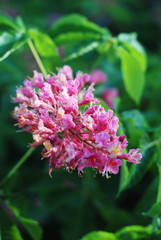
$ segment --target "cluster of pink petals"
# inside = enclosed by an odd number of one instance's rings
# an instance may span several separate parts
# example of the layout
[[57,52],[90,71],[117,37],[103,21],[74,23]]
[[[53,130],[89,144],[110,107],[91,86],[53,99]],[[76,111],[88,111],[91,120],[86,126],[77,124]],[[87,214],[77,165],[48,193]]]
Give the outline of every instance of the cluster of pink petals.
[[105,89],[102,94],[102,98],[107,105],[110,107],[108,108],[114,108],[114,102],[115,98],[119,95],[118,90],[115,88],[110,88],[112,89],[108,88],[110,89]]
[[96,84],[101,83],[105,83],[107,81],[107,77],[104,72],[99,69],[97,69],[93,71],[90,76],[90,83],[95,83]]
[[[119,95],[118,90],[115,88],[107,88],[109,89],[105,89],[102,94],[102,98],[104,101],[108,106],[108,107],[113,109],[114,107],[114,102],[115,98]],[[107,82],[107,77],[104,72],[99,69],[94,70],[92,73],[91,72],[89,84],[94,83],[94,84],[103,83]]]
[[[117,136],[118,124],[118,118],[113,115],[113,111],[109,109],[108,112],[100,105],[98,100],[94,98],[92,91],[94,85],[89,85],[90,79],[89,75],[78,72],[74,79],[72,70],[69,66],[65,66],[59,70],[57,75],[53,74],[48,76],[44,79],[43,75],[35,70],[33,78],[29,78],[24,81],[24,86],[17,89],[17,93],[14,102],[20,104],[14,108],[14,115],[18,122],[18,126],[24,131],[32,133],[34,142],[32,144],[33,147],[43,144],[42,156],[49,159],[49,175],[53,169],[58,169],[64,166],[68,169],[73,169],[77,168],[79,173],[86,167],[90,167],[94,168],[107,177],[109,173],[117,174],[122,163],[122,158],[135,164],[139,163],[142,156],[138,149],[133,149],[126,153],[123,152],[127,145],[127,141],[125,135]],[[86,84],[87,88],[82,89]]]

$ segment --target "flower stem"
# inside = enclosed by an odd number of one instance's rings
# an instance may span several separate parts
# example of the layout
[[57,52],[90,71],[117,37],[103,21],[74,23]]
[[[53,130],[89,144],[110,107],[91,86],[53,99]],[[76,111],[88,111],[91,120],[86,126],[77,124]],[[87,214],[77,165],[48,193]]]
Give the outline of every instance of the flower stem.
[[40,58],[40,57],[37,52],[34,45],[31,40],[32,39],[28,39],[27,42],[32,53],[38,65],[44,76],[48,75],[47,74],[46,70]]
[[149,149],[160,144],[161,140],[161,138],[157,139],[151,142],[144,146],[143,151],[145,152]]
[[[20,159],[9,172],[0,183],[0,187],[2,187],[14,174],[28,158],[33,152],[36,149],[32,147],[20,158]],[[37,52],[37,51],[34,45],[31,40],[32,39],[28,39],[27,42],[30,49],[40,69],[44,76],[44,77],[47,76],[47,72],[38,53]],[[18,18],[18,22],[23,30],[24,32],[25,33],[26,33],[26,29],[22,19],[20,18]]]
[[21,166],[33,152],[35,149],[36,148],[31,147],[20,159],[9,172],[5,177],[0,183],[0,187],[2,187],[8,180],[9,179],[13,176],[13,175]]
[[[38,53],[37,52],[36,48],[35,47],[30,38],[27,40],[27,42],[29,47],[39,67],[44,76],[48,75],[47,74],[47,72]],[[27,33],[27,31],[23,21],[21,17],[19,17],[18,16],[17,21],[20,27],[25,34]],[[29,35],[28,37],[30,37]]]

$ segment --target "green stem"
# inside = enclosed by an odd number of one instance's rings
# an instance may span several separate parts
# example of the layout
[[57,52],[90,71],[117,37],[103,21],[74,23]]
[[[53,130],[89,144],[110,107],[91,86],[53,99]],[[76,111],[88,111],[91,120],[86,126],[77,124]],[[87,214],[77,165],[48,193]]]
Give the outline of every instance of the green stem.
[[104,55],[103,54],[99,56],[98,57],[92,66],[90,70],[91,72],[95,70],[98,66],[102,59],[103,59]]
[[145,152],[149,149],[155,146],[159,145],[160,141],[161,143],[161,138],[158,139],[151,142],[146,145],[145,146],[143,149],[144,153]]
[[[27,42],[30,49],[40,69],[44,76],[47,76],[47,72],[38,53],[37,52],[37,51],[34,45],[31,40],[32,39],[28,39]],[[21,17],[18,17],[17,20],[18,23],[24,32],[25,33],[27,32],[26,28]]]
[[40,57],[37,52],[34,45],[31,40],[32,39],[28,39],[27,42],[34,57],[38,65],[44,76],[47,76],[47,72],[40,58]]
[[[16,164],[9,172],[0,183],[0,187],[2,187],[13,175],[21,166],[28,158],[33,152],[36,149],[31,147],[21,158]],[[45,68],[35,47],[30,38],[29,40],[28,38],[27,42],[32,53],[38,65],[44,76],[44,77],[47,76],[47,72]],[[26,29],[22,19],[20,18],[18,18],[18,21],[24,32],[25,33],[26,33]]]
[[9,179],[10,179],[13,175],[21,166],[33,152],[35,149],[36,148],[31,147],[21,158],[14,166],[5,177],[0,183],[0,187],[2,187],[8,180]]

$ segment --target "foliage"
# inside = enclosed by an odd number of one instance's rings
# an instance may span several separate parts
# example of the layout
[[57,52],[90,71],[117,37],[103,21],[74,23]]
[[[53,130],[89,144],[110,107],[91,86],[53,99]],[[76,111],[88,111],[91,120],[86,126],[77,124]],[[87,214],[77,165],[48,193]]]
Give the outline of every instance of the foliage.
[[[5,240],[32,239],[36,240],[43,239],[74,240],[115,239],[119,240],[132,239],[160,239],[161,191],[161,128],[160,121],[161,97],[160,93],[161,83],[160,48],[159,44],[160,30],[160,19],[158,13],[161,4],[157,0],[155,7],[152,2],[138,1],[129,2],[125,0],[104,4],[97,1],[76,1],[72,0],[70,5],[65,0],[60,1],[63,7],[59,8],[58,4],[49,1],[50,5],[42,3],[37,4],[37,0],[24,1],[20,7],[19,1],[11,2],[7,1],[8,8],[14,9],[14,3],[23,18],[17,17],[13,18],[1,13],[0,18],[0,96],[1,102],[0,109],[1,113],[0,118],[1,129],[0,140],[1,166],[0,173],[1,177],[0,188],[0,239]],[[129,148],[140,148],[143,155],[141,164],[134,166],[124,162],[119,175],[107,180],[88,169],[81,179],[75,172],[66,174],[63,169],[54,171],[52,180],[47,176],[47,165],[44,161],[40,161],[40,154],[41,148],[37,148],[31,156],[31,148],[25,158],[21,157],[26,151],[25,146],[33,141],[27,133],[16,133],[12,116],[13,105],[10,101],[10,95],[15,95],[15,87],[22,84],[22,80],[27,76],[32,74],[33,69],[42,69],[43,74],[52,72],[65,64],[71,65],[76,73],[79,69],[90,74],[94,69],[98,68],[105,72],[108,78],[107,82],[95,86],[95,96],[101,99],[101,106],[109,108],[101,98],[102,91],[107,88],[117,88],[120,96],[115,99],[114,110],[119,119],[119,135],[126,134],[129,144]],[[56,15],[57,21],[51,21],[53,8],[59,13]],[[7,12],[4,2],[2,3],[2,11]],[[37,66],[30,50],[34,56],[39,66]],[[31,20],[29,20],[29,11],[31,15]]]

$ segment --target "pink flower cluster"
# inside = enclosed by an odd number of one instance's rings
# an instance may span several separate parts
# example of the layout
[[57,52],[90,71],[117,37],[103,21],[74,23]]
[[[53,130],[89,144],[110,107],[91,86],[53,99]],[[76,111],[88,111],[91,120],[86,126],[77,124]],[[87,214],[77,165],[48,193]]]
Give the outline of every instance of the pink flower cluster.
[[[119,94],[118,90],[115,88],[108,88],[103,91],[102,96],[103,101],[107,104],[109,108],[113,109],[114,107],[114,101],[115,99]],[[95,83],[93,84],[103,83],[107,82],[108,78],[107,77],[104,73],[104,72],[98,69],[97,69],[93,71],[90,76],[90,80],[89,83]]]
[[105,89],[102,94],[102,98],[104,101],[109,107],[110,108],[114,109],[112,108],[114,108],[114,101],[117,96],[119,96],[118,90],[116,88],[112,88],[110,89]]
[[90,83],[95,83],[96,84],[101,83],[105,83],[107,81],[107,77],[101,70],[97,69],[93,71],[90,76]]
[[[89,85],[90,79],[89,75],[78,72],[74,79],[72,69],[68,66],[64,66],[58,73],[57,75],[53,74],[48,76],[44,79],[43,74],[34,71],[34,77],[24,80],[24,86],[17,89],[17,95],[13,101],[20,104],[14,108],[14,115],[18,122],[18,126],[24,131],[31,132],[34,140],[32,144],[33,147],[43,144],[42,156],[49,159],[49,171],[50,177],[52,169],[58,169],[64,166],[68,169],[73,169],[77,168],[79,173],[83,172],[83,168],[90,167],[94,168],[107,177],[109,173],[117,174],[122,163],[121,159],[125,159],[130,162],[137,164],[142,157],[141,153],[138,153],[139,149],[133,149],[126,153],[123,152],[127,145],[127,141],[125,135],[119,136],[116,135],[119,126],[117,117],[113,115],[113,111],[109,109],[107,113],[92,93],[93,87],[93,83]],[[87,88],[82,89],[86,84]]]

